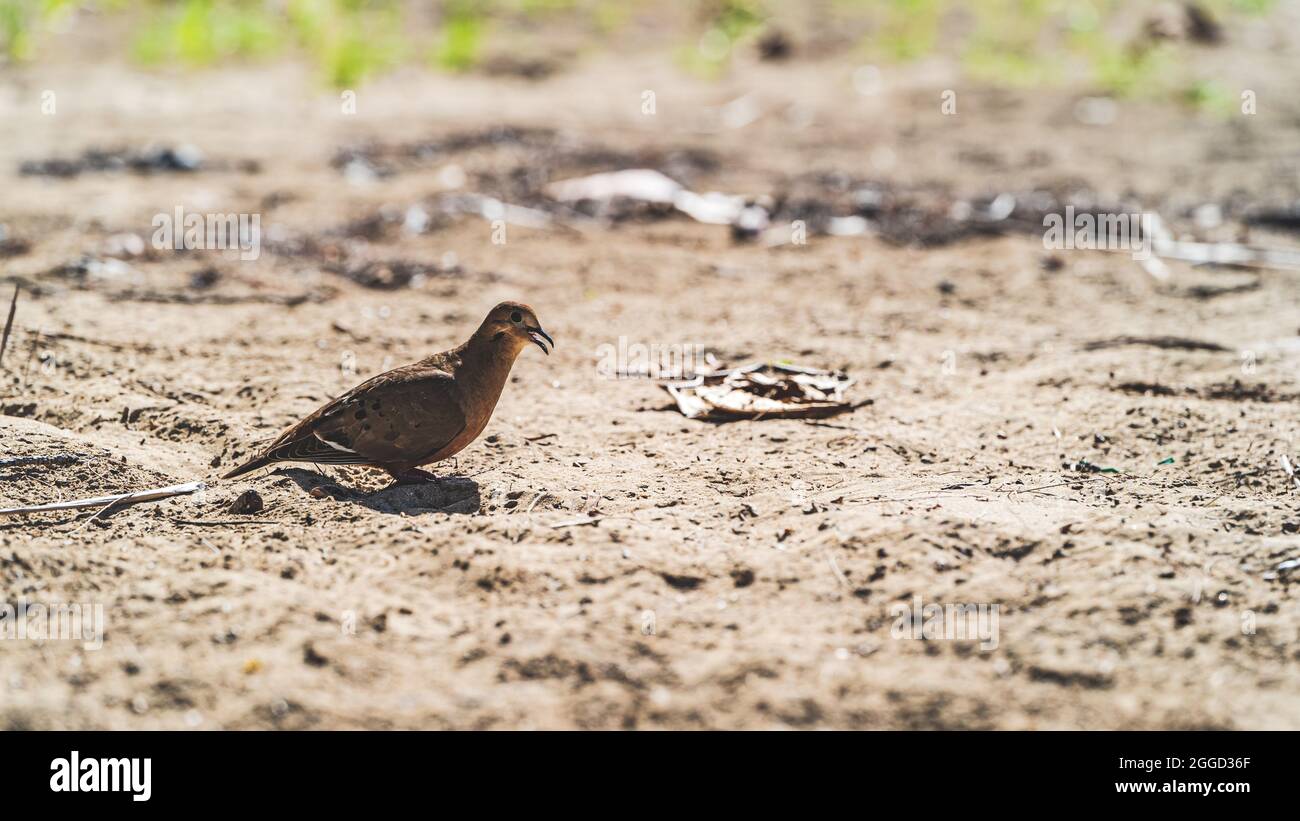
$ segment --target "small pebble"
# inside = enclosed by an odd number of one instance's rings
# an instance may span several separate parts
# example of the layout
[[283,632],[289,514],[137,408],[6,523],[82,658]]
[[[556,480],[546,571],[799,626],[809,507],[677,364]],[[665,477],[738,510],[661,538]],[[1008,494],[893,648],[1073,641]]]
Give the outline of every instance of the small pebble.
[[240,494],[230,505],[228,509],[230,513],[244,515],[255,514],[261,511],[264,506],[263,499],[257,491],[250,489]]

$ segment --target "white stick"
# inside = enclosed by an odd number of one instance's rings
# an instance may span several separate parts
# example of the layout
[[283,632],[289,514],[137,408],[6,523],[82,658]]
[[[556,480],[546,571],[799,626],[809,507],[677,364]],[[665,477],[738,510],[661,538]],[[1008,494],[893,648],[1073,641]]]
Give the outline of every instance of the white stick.
[[1239,265],[1256,267],[1300,270],[1300,252],[1291,249],[1263,248],[1232,243],[1207,243],[1168,240],[1157,237],[1153,244],[1153,253],[1160,257],[1198,264]]
[[205,488],[205,482],[192,482],[184,484],[162,488],[87,499],[16,508],[0,509],[0,515],[13,515],[87,508],[158,500],[196,492]]
[[1287,455],[1283,454],[1280,458],[1281,466],[1288,476],[1293,481],[1297,488],[1300,488],[1300,477],[1292,465]]

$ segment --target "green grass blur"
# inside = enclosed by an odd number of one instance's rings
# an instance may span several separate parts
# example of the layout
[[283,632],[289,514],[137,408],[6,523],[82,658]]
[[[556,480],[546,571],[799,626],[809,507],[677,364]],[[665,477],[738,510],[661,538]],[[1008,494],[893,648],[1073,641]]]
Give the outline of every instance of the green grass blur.
[[[468,72],[480,67],[498,37],[524,29],[543,39],[546,25],[575,25],[590,41],[587,52],[599,51],[604,40],[640,18],[660,16],[671,24],[668,45],[682,69],[706,77],[720,76],[732,66],[735,54],[757,42],[773,26],[819,14],[864,33],[853,57],[882,66],[941,57],[957,60],[971,80],[999,86],[1034,88],[1056,85],[1083,74],[1099,93],[1176,99],[1209,111],[1223,108],[1223,93],[1213,81],[1189,76],[1185,43],[1140,42],[1116,33],[1116,18],[1139,19],[1157,6],[1157,0],[834,0],[813,8],[792,0],[451,0],[425,4],[399,0],[0,0],[0,63],[39,62],[45,49],[54,47],[60,22],[81,11],[104,17],[122,15],[134,21],[122,51],[144,67],[180,66],[193,68],[294,57],[311,60],[323,83],[345,89],[409,61],[420,61],[441,71]],[[1218,20],[1270,13],[1274,0],[1199,0]]]

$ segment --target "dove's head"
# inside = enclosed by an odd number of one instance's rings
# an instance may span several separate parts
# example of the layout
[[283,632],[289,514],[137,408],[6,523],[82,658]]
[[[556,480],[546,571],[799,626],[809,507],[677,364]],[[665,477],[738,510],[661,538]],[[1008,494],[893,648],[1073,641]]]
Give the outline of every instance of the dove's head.
[[554,341],[543,329],[533,309],[527,305],[517,302],[507,301],[498,304],[490,311],[478,333],[497,345],[508,344],[515,355],[530,343],[536,344],[545,353],[549,355],[547,343],[554,348]]

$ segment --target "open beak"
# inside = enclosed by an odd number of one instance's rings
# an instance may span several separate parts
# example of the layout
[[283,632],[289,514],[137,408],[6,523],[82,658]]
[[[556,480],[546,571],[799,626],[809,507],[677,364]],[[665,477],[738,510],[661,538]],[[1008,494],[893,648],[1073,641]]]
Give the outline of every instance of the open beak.
[[535,328],[525,328],[528,332],[530,339],[549,356],[550,352],[545,344],[548,342],[553,349],[554,343],[551,337],[543,330],[539,327]]

